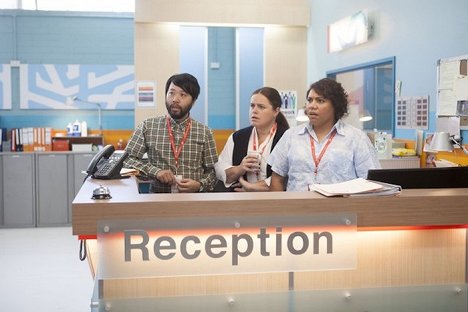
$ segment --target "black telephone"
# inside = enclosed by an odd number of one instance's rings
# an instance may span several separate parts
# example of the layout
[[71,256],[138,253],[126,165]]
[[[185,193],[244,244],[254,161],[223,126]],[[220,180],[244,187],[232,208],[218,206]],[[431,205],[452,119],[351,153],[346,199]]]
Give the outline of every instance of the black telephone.
[[120,175],[120,170],[122,169],[124,160],[128,157],[128,153],[125,151],[115,151],[113,145],[107,145],[95,155],[88,166],[86,173],[96,179],[117,179],[126,178]]

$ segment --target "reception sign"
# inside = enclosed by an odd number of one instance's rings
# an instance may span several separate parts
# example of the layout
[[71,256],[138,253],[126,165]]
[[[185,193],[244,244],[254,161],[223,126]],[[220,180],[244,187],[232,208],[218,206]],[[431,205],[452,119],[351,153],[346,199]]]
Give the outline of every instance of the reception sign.
[[268,218],[262,217],[198,218],[187,218],[101,222],[98,226],[98,264],[97,275],[99,279],[207,275],[324,270],[356,269],[356,216],[352,214],[321,214],[315,216],[295,217],[277,216]]

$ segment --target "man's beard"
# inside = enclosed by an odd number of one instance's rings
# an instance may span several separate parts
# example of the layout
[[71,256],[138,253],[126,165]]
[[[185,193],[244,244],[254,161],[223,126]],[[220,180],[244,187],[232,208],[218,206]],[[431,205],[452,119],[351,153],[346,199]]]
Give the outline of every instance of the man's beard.
[[[166,102],[166,107],[169,114],[173,119],[178,120],[185,118],[189,113],[193,105],[193,103],[192,103],[187,107],[185,109],[180,106],[181,105],[175,104],[170,104]],[[174,106],[177,107],[178,111],[174,112],[171,108],[171,106],[174,107]]]

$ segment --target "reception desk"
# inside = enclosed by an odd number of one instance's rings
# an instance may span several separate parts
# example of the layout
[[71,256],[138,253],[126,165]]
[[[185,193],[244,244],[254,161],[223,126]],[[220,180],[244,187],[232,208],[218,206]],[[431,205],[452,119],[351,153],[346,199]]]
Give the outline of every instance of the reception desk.
[[[234,274],[189,276],[96,279],[96,288],[92,299],[96,310],[124,311],[130,309],[145,311],[277,311],[310,311],[311,305],[321,311],[467,311],[467,266],[466,262],[468,215],[468,189],[420,189],[404,190],[399,196],[342,198],[327,198],[313,192],[228,193],[176,194],[138,194],[138,180],[133,178],[107,181],[87,179],[73,202],[73,234],[88,241],[90,263],[93,270],[99,270],[96,258],[96,245],[92,240],[98,236],[98,223],[108,220],[124,222],[128,220],[173,220],[179,218],[233,218],[241,216],[245,218],[302,218],[321,214],[355,215],[357,230],[357,259],[355,268],[349,269]],[[92,200],[93,190],[101,185],[108,187],[112,199]]]

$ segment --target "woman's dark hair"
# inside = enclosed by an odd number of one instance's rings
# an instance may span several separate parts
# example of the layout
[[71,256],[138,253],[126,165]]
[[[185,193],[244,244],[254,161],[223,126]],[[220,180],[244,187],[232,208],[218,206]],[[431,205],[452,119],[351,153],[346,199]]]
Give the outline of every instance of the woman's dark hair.
[[335,122],[340,119],[348,113],[348,94],[344,89],[341,84],[332,79],[328,78],[324,78],[312,84],[307,91],[306,98],[309,96],[309,92],[313,89],[316,93],[328,100],[330,100],[334,108],[335,114]]
[[182,73],[180,74],[176,74],[172,76],[167,80],[165,90],[166,95],[172,82],[175,86],[179,87],[187,93],[191,95],[194,101],[198,98],[200,91],[200,87],[197,80],[193,75],[186,73]]
[[[269,101],[273,107],[273,109],[280,108],[281,110],[282,101],[281,97],[279,93],[275,88],[269,87],[263,87],[256,90],[252,93],[252,95],[259,94],[261,94],[265,96]],[[278,126],[278,128],[289,129],[289,125],[287,120],[281,111],[280,110],[277,116],[276,115],[276,120],[275,120]]]

